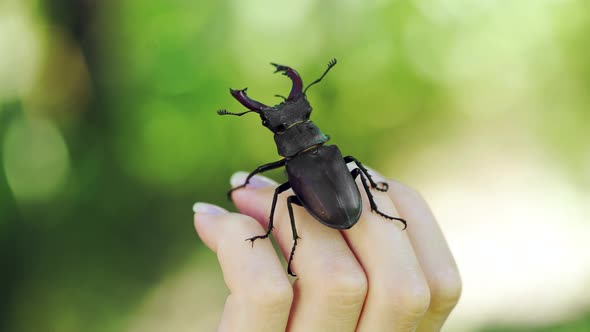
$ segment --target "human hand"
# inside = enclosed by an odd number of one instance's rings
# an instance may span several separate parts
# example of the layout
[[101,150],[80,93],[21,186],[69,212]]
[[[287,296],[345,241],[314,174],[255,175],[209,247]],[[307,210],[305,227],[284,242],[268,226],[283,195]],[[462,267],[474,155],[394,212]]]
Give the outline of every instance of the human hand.
[[[246,188],[235,191],[231,197],[241,214],[231,213],[219,207],[203,203],[195,203],[195,226],[203,242],[216,253],[230,294],[227,299],[219,327],[219,331],[405,331],[439,331],[460,297],[461,281],[455,262],[436,221],[425,202],[417,192],[395,181],[388,181],[389,191],[385,193],[372,191],[379,209],[391,215],[398,215],[408,221],[408,227],[404,232],[402,223],[385,219],[371,212],[363,189],[363,210],[361,218],[351,229],[339,231],[322,225],[301,207],[294,206],[295,220],[300,238],[292,265],[298,277],[292,285],[269,239],[257,240],[253,246],[245,239],[264,233],[268,222],[271,201],[276,183],[257,174]],[[284,257],[289,257],[292,244],[291,228],[285,200],[289,193],[279,196],[275,219],[274,236]],[[247,174],[239,172],[234,175],[231,182],[234,187],[243,183]],[[379,175],[373,175],[376,180],[380,180]]]

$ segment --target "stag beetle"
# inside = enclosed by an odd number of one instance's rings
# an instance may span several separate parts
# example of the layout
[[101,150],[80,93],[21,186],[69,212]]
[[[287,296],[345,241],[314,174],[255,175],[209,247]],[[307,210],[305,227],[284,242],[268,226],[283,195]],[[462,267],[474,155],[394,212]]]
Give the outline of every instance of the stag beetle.
[[[336,63],[336,59],[332,59],[324,73],[304,89],[302,80],[298,73],[292,68],[274,63],[275,73],[280,72],[292,80],[292,89],[287,97],[276,95],[284,100],[276,106],[268,106],[250,98],[246,94],[247,88],[240,90],[230,89],[230,94],[249,110],[241,113],[233,113],[223,109],[216,111],[220,115],[229,115],[240,116],[251,112],[258,113],[262,120],[262,124],[273,132],[279,155],[284,159],[260,166],[248,175],[245,183],[232,189],[227,193],[230,199],[232,192],[246,186],[254,175],[285,166],[289,181],[278,186],[275,190],[272,202],[268,227],[265,234],[246,239],[254,244],[255,240],[268,238],[273,228],[273,221],[278,195],[292,188],[294,194],[286,198],[294,242],[288,262],[288,273],[293,276],[291,265],[298,239],[293,213],[292,204],[301,206],[321,223],[334,229],[349,229],[359,220],[362,210],[361,196],[355,181],[356,177],[360,176],[370,204],[371,211],[387,219],[400,221],[406,229],[407,224],[404,219],[390,216],[379,211],[369,187],[384,192],[388,190],[388,183],[376,183],[362,163],[352,156],[343,157],[337,145],[323,145],[330,139],[309,119],[312,108],[306,97],[306,91],[315,84],[320,82]],[[355,162],[357,168],[349,171],[346,164]]]

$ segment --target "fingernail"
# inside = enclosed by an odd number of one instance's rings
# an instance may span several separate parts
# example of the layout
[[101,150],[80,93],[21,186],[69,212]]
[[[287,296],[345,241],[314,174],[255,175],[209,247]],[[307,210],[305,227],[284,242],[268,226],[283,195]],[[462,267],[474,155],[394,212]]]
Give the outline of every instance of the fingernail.
[[[254,175],[250,180],[247,187],[257,189],[255,188],[260,188],[274,186],[279,185],[275,181],[269,178],[259,175]],[[230,183],[233,188],[237,187],[245,183],[249,173],[240,171],[233,174],[230,179]]]
[[199,213],[211,215],[217,215],[225,213],[228,213],[228,211],[218,206],[212,204],[200,202],[198,202],[193,205],[193,210],[195,213]]

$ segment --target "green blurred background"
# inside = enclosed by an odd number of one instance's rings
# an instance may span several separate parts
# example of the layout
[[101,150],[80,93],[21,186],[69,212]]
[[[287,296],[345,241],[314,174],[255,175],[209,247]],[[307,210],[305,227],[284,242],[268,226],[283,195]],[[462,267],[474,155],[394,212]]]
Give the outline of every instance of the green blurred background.
[[[214,110],[242,111],[242,106],[230,97],[227,89],[249,87],[250,96],[269,105],[280,101],[272,95],[289,93],[290,81],[273,73],[270,60],[297,68],[306,83],[319,76],[332,56],[340,61],[323,82],[307,94],[314,108],[313,119],[344,152],[420,190],[432,205],[458,261],[465,284],[462,301],[450,319],[446,331],[590,331],[590,222],[590,38],[590,2],[581,0],[467,1],[463,0],[361,1],[196,1],[0,0],[0,331],[211,331],[217,323],[226,293],[215,258],[194,235],[191,206],[196,200],[232,207],[225,199],[230,174],[278,159],[271,133],[261,126],[258,117],[219,118]],[[285,176],[279,171],[270,174],[279,181]]]

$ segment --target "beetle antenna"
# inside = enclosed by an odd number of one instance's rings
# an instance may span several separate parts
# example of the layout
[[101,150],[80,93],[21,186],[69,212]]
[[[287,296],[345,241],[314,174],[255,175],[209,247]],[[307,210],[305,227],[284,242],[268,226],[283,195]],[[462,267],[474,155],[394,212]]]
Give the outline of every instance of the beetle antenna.
[[276,95],[273,96],[281,98],[285,101],[287,100],[287,98],[281,95],[276,94]]
[[337,60],[334,58],[329,61],[328,66],[324,73],[322,74],[320,78],[316,79],[315,81],[311,83],[304,89],[303,94],[305,94],[308,88],[317,83],[319,83],[330,70],[331,68],[337,64]]
[[255,111],[248,111],[240,113],[235,113],[229,112],[225,109],[221,109],[217,111],[218,116],[219,115],[228,115],[241,116],[247,113],[253,112]]

